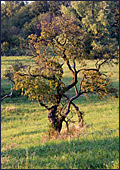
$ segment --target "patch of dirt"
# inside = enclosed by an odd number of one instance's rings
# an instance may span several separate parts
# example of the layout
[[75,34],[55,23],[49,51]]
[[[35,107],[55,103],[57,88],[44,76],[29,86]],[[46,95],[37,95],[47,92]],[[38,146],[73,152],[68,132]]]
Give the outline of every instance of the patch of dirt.
[[10,106],[9,108],[7,105],[5,109],[2,109],[2,111],[6,111],[10,112],[17,111],[16,107],[14,106]]

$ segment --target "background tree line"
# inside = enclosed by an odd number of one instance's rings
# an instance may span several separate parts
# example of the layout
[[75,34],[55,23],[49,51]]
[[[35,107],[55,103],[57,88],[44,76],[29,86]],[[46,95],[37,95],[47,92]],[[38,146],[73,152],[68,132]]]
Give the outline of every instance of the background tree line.
[[[91,42],[92,43],[93,43],[92,34],[96,34],[97,38],[97,40],[99,36],[97,32],[97,27],[98,27],[102,26],[97,24],[99,23],[97,22],[101,21],[106,28],[105,23],[109,23],[107,26],[107,32],[109,29],[109,36],[111,36],[111,38],[115,38],[118,43],[119,35],[119,1],[106,1],[102,2],[101,0],[100,2],[84,1],[36,1],[29,3],[26,1],[5,1],[5,3],[1,5],[1,55],[7,55],[5,56],[16,55],[31,55],[30,51],[26,49],[27,41],[27,37],[31,34],[35,34],[40,37],[41,31],[41,26],[40,22],[43,21],[52,22],[52,19],[56,16],[61,16],[62,14],[63,13],[67,15],[76,17],[77,21],[76,24],[82,27],[83,27],[84,24],[85,33],[86,31],[90,33],[86,40],[86,49],[89,53],[92,48]],[[101,32],[102,34],[106,34],[104,29],[102,29]],[[98,15],[99,13],[99,19],[98,16],[96,21],[96,15]],[[105,38],[104,41],[106,41]]]
[[39,22],[42,18],[43,20],[45,19],[49,20],[49,16],[50,17],[50,21],[54,15],[60,15],[60,7],[62,4],[69,7],[70,3],[69,1],[37,1],[29,3],[26,1],[5,1],[5,3],[1,4],[1,55],[7,55],[5,56],[14,55],[25,55],[26,53],[23,48],[25,47],[27,37],[31,34],[37,34],[38,37],[40,34],[40,22]]

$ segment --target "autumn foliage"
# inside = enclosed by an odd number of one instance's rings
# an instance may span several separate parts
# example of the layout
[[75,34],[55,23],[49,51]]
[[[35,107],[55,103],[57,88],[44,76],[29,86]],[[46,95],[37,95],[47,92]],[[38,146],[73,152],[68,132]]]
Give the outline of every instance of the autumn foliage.
[[[63,14],[62,16],[54,17],[51,22],[41,21],[41,34],[38,38],[37,35],[33,34],[29,36],[29,46],[32,52],[34,60],[34,64],[29,64],[24,67],[22,66],[19,70],[14,73],[14,79],[15,85],[14,89],[18,90],[20,89],[22,90],[22,94],[27,95],[29,99],[34,99],[38,101],[41,106],[45,107],[48,111],[48,118],[50,122],[53,126],[56,131],[60,132],[61,130],[63,121],[65,121],[68,129],[68,124],[70,120],[68,117],[71,107],[74,107],[80,124],[83,126],[83,114],[74,102],[74,100],[84,94],[87,95],[91,93],[97,94],[100,98],[105,97],[111,94],[116,94],[116,90],[112,87],[112,83],[109,79],[110,75],[107,75],[101,71],[102,65],[107,64],[114,64],[118,62],[118,49],[115,39],[109,38],[109,41],[103,41],[105,37],[101,38],[98,29],[97,33],[93,31],[93,33],[85,29],[83,22],[83,26],[78,25],[75,17],[69,17]],[[66,66],[73,79],[71,83],[66,85],[63,80],[63,76],[64,72],[63,67],[64,63]],[[88,67],[84,59],[92,59],[99,54],[99,56],[96,62],[94,67]],[[75,90],[75,94],[71,97],[65,94],[72,88],[76,89]],[[103,36],[106,34],[107,25],[104,25],[103,30],[104,31]]]

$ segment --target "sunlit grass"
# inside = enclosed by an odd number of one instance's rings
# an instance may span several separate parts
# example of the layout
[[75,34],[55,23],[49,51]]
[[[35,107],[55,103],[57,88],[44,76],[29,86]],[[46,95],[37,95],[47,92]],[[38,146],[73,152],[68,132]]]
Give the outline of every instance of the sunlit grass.
[[[71,124],[71,134],[64,139],[60,137],[56,139],[53,138],[49,140],[46,134],[48,127],[48,120],[47,116],[48,112],[35,101],[28,101],[26,96],[14,97],[8,98],[3,101],[1,105],[1,168],[4,169],[119,169],[119,102],[118,98],[98,99],[97,96],[89,95],[90,102],[86,100],[85,96],[82,96],[78,99],[74,101],[79,107],[81,111],[84,111],[84,127],[79,130],[81,131],[74,131],[78,126],[78,119],[76,115],[72,119],[76,121],[75,125]],[[23,60],[25,62],[27,59],[27,57],[3,57],[1,62],[2,66],[2,80],[1,85],[4,90],[9,93],[10,91],[10,85],[9,81],[5,80],[3,74],[6,68],[17,59]],[[115,87],[119,88],[119,67],[117,66],[111,68],[109,66],[101,68],[107,72],[113,71],[113,75],[111,78]],[[65,65],[64,66],[65,70],[64,75],[64,80],[67,85],[72,81],[72,77],[69,73]],[[61,136],[64,136],[66,131],[65,123],[61,132]],[[89,65],[93,65],[93,61],[88,61]],[[69,95],[75,91],[72,89]],[[74,138],[76,134],[77,138]],[[77,136],[77,132],[79,135]],[[74,115],[74,108],[73,113]]]

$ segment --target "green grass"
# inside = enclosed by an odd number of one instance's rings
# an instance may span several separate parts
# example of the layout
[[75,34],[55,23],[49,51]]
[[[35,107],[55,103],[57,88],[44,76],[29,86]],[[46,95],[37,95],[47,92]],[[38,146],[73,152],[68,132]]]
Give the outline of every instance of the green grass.
[[[75,114],[74,119],[76,122],[74,126],[71,126],[71,134],[64,139],[63,140],[61,136],[57,139],[53,139],[49,140],[47,136],[48,122],[47,116],[48,112],[35,101],[28,101],[25,96],[15,97],[8,98],[3,101],[1,105],[1,168],[4,169],[119,169],[119,102],[118,98],[111,98],[99,100],[96,95],[89,95],[90,101],[87,101],[85,97],[83,96],[76,100],[75,102],[85,114],[84,118],[84,122],[85,126],[79,130],[79,134],[76,139],[74,134],[78,133],[75,128],[78,127],[77,118]],[[25,62],[29,62],[29,57],[2,57],[1,62],[1,72],[2,70],[1,79],[2,77],[1,85],[5,92],[10,92],[10,84],[4,77],[4,72],[6,68],[10,66],[15,60],[20,58],[21,61]],[[107,72],[113,71],[113,76],[110,78],[113,80],[113,84],[117,89],[119,86],[119,67],[117,66],[111,68],[109,66],[101,68]],[[64,74],[64,80],[67,85],[72,79],[64,64],[65,71]],[[65,135],[66,128],[64,123],[61,135]],[[73,89],[67,94],[70,95],[74,93]],[[89,65],[93,65],[93,61],[88,61]]]

